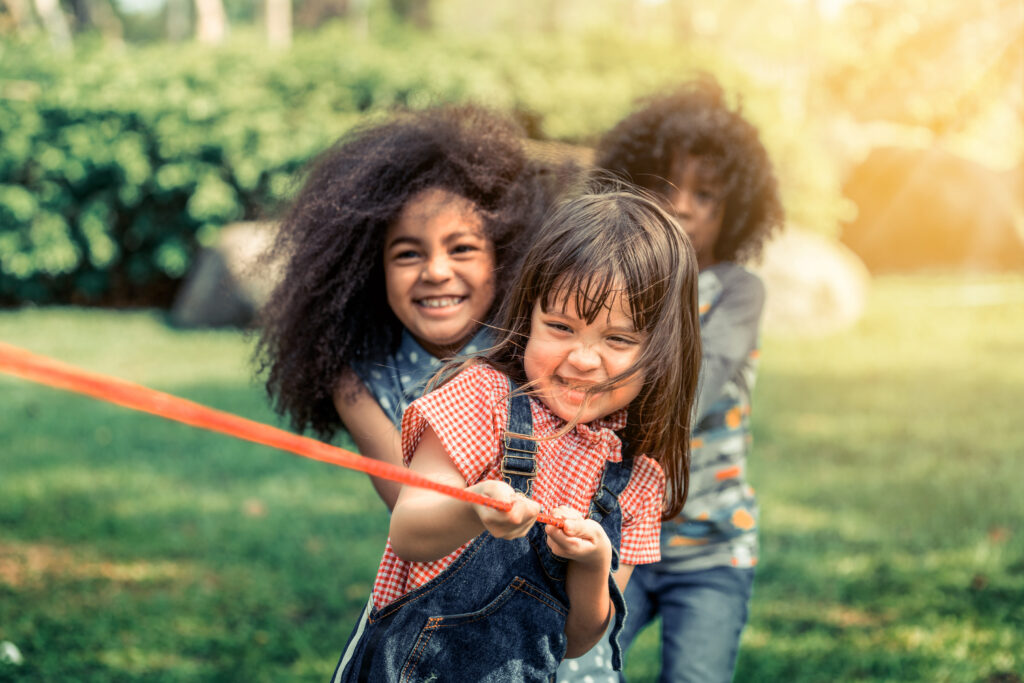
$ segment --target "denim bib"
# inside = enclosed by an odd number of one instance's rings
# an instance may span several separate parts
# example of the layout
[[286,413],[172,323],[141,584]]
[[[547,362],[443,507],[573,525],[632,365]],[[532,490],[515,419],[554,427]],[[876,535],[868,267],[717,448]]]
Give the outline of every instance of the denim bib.
[[[388,682],[467,681],[502,683],[510,681],[552,681],[567,648],[564,630],[569,603],[565,585],[567,561],[550,552],[542,524],[535,524],[525,537],[511,540],[496,539],[486,531],[474,539],[451,565],[433,579],[380,609],[369,609],[364,621],[356,625],[333,681],[369,683]],[[509,417],[503,441],[502,478],[516,490],[529,497],[536,472],[537,442],[531,439],[533,430],[529,396],[517,392],[510,380]],[[632,461],[624,441],[622,463],[606,462],[599,488],[591,502],[589,516],[602,525],[612,544],[612,572],[618,570],[622,514],[617,499],[630,480]],[[617,640],[625,614],[625,602],[610,574],[609,589],[615,613],[611,637],[614,668],[621,669],[621,654]]]

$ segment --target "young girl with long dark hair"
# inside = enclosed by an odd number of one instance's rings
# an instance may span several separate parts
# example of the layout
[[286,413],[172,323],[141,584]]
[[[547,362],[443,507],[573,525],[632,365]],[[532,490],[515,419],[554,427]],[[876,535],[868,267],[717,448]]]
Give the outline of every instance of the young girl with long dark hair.
[[[392,515],[390,535],[367,609],[353,631],[333,681],[467,680],[478,681],[549,681],[564,656],[577,656],[592,647],[614,620],[611,637],[616,668],[621,663],[615,639],[623,618],[622,592],[634,565],[657,561],[660,519],[676,515],[686,499],[690,421],[700,359],[696,255],[676,221],[652,199],[623,190],[583,195],[563,204],[547,219],[508,292],[497,320],[498,344],[443,373],[438,388],[411,404],[404,415],[401,433],[405,463],[416,472],[511,504],[507,512],[466,503],[426,489],[402,488]],[[563,528],[533,524],[541,510],[565,519]]]

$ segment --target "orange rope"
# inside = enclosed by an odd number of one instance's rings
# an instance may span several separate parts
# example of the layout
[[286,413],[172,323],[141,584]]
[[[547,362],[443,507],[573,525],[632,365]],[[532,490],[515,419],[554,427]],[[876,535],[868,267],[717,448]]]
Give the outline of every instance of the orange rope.
[[[405,468],[367,458],[329,444],[209,407],[123,380],[86,371],[5,343],[0,342],[0,371],[31,381],[74,392],[197,427],[280,449],[305,457],[358,471],[399,483],[433,490],[457,499],[505,511],[511,509],[512,503],[499,501],[467,490],[436,482]],[[564,528],[562,519],[542,513],[537,516],[538,522]]]

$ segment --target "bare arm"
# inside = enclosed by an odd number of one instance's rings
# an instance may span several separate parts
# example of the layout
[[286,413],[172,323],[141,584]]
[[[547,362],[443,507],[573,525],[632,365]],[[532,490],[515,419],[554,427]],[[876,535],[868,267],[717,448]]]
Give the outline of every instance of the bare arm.
[[[565,629],[567,641],[566,658],[581,657],[600,640],[614,614],[607,584],[611,561],[611,544],[606,534],[597,522],[583,518],[579,512],[567,507],[555,509],[555,515],[567,518],[564,532],[552,526],[547,526],[549,548],[558,555],[569,559],[566,587],[569,599],[569,609]],[[622,565],[614,575],[617,585],[623,590],[634,568],[630,565]]]
[[[348,371],[340,380],[334,391],[333,401],[340,418],[362,455],[380,461],[399,466],[403,466],[400,432],[386,415],[372,395],[355,373]],[[392,481],[371,477],[374,488],[390,510],[394,508],[402,485]]]
[[[505,512],[461,501],[428,489],[413,487],[402,488],[392,514],[390,529],[392,548],[405,561],[425,562],[438,560],[486,530],[499,538],[514,538],[524,536],[533,524],[540,506],[533,501],[516,495],[511,487],[500,481],[488,480],[467,488],[472,491],[500,500],[513,502],[512,510]],[[466,482],[446,452],[434,431],[426,427],[410,465],[410,469],[439,482],[462,488],[466,488]]]

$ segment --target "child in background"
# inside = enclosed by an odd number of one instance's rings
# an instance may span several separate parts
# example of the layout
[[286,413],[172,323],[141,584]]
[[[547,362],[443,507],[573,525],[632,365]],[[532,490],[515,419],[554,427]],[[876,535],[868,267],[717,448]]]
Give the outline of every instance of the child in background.
[[[344,425],[363,455],[395,464],[402,463],[398,427],[405,407],[422,393],[426,381],[440,366],[440,359],[491,345],[480,324],[488,320],[545,210],[548,192],[544,170],[526,160],[519,128],[503,118],[477,107],[441,107],[400,116],[349,132],[317,160],[280,227],[272,254],[283,257],[287,266],[265,309],[257,356],[277,412],[288,415],[295,430],[310,428],[327,440]],[[375,479],[373,484],[389,508],[393,506],[399,485]]]
[[[597,147],[596,166],[615,173],[662,197],[693,243],[699,266],[700,318],[703,356],[690,463],[690,493],[682,513],[662,525],[661,562],[637,568],[626,592],[628,615],[620,640],[626,649],[642,627],[661,616],[662,681],[724,683],[732,679],[741,632],[746,622],[757,555],[757,506],[752,488],[747,484],[747,456],[751,445],[750,422],[751,397],[757,370],[759,329],[765,297],[761,279],[740,265],[758,256],[766,239],[783,224],[783,213],[772,165],[755,129],[738,110],[727,106],[722,88],[709,76],[686,84],[670,94],[650,98],[604,136]],[[558,681],[616,680],[607,665],[607,649],[596,648],[585,657],[563,664]]]
[[[685,417],[694,397],[700,353],[694,253],[677,223],[652,200],[622,191],[584,195],[562,205],[547,220],[511,288],[498,319],[502,336],[495,347],[447,370],[437,389],[414,402],[405,413],[401,431],[406,464],[416,472],[514,505],[508,513],[466,503],[426,489],[402,488],[391,518],[391,532],[368,605],[336,669],[333,681],[373,680],[550,681],[563,657],[585,653],[605,631],[610,619],[622,624],[621,593],[634,565],[658,560],[659,519],[679,512],[686,495],[689,422]],[[533,524],[541,509],[566,519],[564,529]]]

